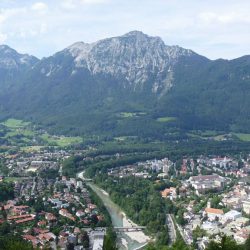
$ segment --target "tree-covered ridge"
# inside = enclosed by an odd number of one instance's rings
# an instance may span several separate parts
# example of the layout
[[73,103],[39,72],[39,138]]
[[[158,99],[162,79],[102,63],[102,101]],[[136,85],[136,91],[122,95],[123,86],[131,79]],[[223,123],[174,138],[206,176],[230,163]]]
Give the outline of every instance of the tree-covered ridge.
[[[132,32],[124,36],[102,40],[92,46],[80,43],[72,46],[52,56],[39,61],[35,60],[31,68],[22,71],[12,72],[10,77],[0,79],[0,119],[11,117],[22,118],[42,124],[62,133],[81,134],[92,134],[121,136],[136,135],[143,137],[150,137],[165,138],[165,134],[172,135],[180,129],[185,130],[195,129],[245,132],[250,132],[249,106],[250,84],[250,60],[248,56],[229,61],[225,60],[211,61],[189,50],[183,49],[177,46],[166,46],[160,38],[151,37],[139,32]],[[4,66],[0,64],[0,72],[5,70]],[[16,56],[14,51],[12,57]],[[2,56],[0,52],[0,62]]]
[[160,114],[164,113],[168,115],[174,114],[178,117],[182,127],[188,129],[209,129],[231,131],[240,131],[244,132],[248,131],[249,125],[249,92],[250,88],[249,71],[250,57],[246,56],[241,58],[229,61],[225,60],[219,60],[207,62],[185,58],[176,66],[175,81],[175,87],[162,99],[162,103],[158,108]]

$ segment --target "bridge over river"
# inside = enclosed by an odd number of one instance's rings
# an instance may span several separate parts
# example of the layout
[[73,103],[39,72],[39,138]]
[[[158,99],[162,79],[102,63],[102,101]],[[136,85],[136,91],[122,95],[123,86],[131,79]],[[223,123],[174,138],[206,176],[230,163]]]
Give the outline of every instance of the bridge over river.
[[135,226],[133,227],[114,227],[114,230],[117,232],[134,232],[141,231],[147,228],[143,226]]
[[136,225],[126,218],[126,216],[120,207],[115,204],[110,198],[108,193],[101,189],[92,182],[91,183],[91,179],[86,179],[84,176],[84,172],[80,172],[77,176],[83,180],[99,197],[102,201],[104,205],[107,209],[111,217],[112,223],[117,234],[118,250],[136,250],[143,249],[147,245],[149,241],[149,237],[144,234],[145,227],[143,227]]

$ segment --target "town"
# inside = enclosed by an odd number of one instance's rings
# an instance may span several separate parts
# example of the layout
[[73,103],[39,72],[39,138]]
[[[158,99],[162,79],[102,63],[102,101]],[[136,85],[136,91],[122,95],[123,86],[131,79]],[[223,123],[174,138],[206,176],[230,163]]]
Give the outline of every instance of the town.
[[13,185],[13,194],[11,191],[8,198],[13,197],[3,202],[4,197],[1,197],[1,214],[0,225],[7,223],[15,227],[15,231],[19,231],[24,239],[31,243],[34,248],[47,249],[48,247],[52,249],[68,249],[71,245],[78,250],[86,248],[91,249],[102,249],[107,223],[103,215],[91,198],[91,194],[89,189],[81,179],[73,178],[68,178],[61,174],[61,162],[69,157],[69,153],[62,150],[57,150],[51,153],[45,150],[40,152],[35,152],[27,154],[16,154],[6,158],[2,159],[9,170],[8,177],[2,175],[0,178],[0,185],[5,183]]
[[210,241],[211,236],[223,234],[234,238],[238,244],[243,244],[249,236],[250,232],[250,189],[248,176],[250,171],[250,158],[237,160],[228,156],[223,157],[213,156],[201,156],[196,159],[189,158],[185,158],[179,163],[173,162],[166,158],[159,160],[150,160],[132,165],[125,166],[108,170],[108,175],[118,178],[125,178],[129,176],[133,176],[137,178],[142,178],[151,179],[155,182],[162,183],[172,181],[173,186],[169,186],[160,192],[163,199],[169,199],[178,205],[181,204],[182,214],[182,218],[181,222],[177,227],[185,242],[190,246],[195,240],[195,244],[198,249],[205,249]]
[[[102,201],[89,185],[88,180],[98,184],[101,175],[106,176],[114,183],[118,185],[120,180],[145,180],[158,188],[154,191],[156,196],[160,195],[162,201],[175,207],[175,211],[165,212],[168,231],[164,232],[169,235],[168,241],[171,246],[176,239],[178,233],[186,244],[200,250],[206,249],[211,239],[220,240],[221,234],[232,238],[239,244],[244,244],[250,233],[250,189],[249,184],[250,162],[250,155],[236,156],[201,155],[197,157],[184,156],[176,161],[167,157],[136,161],[128,165],[120,164],[106,168],[105,172],[98,170],[92,179],[81,178],[78,173],[84,170],[88,177],[88,170],[93,171],[94,167],[88,167],[103,161],[115,162],[125,157],[116,152],[111,155],[93,154],[96,150],[95,148],[84,149],[71,147],[35,147],[28,151],[18,150],[1,153],[0,158],[0,202],[1,207],[0,216],[0,226],[19,235],[35,249],[91,249],[96,250],[103,249],[104,243],[108,228],[113,225],[109,214],[103,205]],[[123,230],[144,230],[149,237],[146,242],[154,241],[154,236],[147,227],[147,224],[129,226]],[[80,164],[75,163],[74,159],[80,160]],[[74,169],[77,164],[78,170]]]

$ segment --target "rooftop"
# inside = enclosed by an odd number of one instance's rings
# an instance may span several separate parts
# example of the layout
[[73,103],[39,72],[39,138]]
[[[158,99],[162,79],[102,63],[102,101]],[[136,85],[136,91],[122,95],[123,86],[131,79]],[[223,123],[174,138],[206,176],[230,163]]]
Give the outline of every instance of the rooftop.
[[221,215],[224,214],[223,210],[219,209],[211,208],[206,208],[205,211],[206,213],[215,214]]

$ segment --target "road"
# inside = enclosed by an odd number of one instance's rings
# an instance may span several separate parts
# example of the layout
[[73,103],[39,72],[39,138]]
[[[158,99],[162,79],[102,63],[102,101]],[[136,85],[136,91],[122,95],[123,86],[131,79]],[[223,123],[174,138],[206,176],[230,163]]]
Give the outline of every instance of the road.
[[170,214],[167,214],[166,217],[166,223],[168,228],[169,240],[169,244],[172,245],[176,240],[176,232],[174,223],[172,218]]
[[180,233],[183,239],[187,245],[190,245],[191,243],[184,233],[183,228],[181,226],[176,223],[178,230]]
[[34,195],[35,194],[34,190],[35,192],[36,185],[36,181],[34,176],[33,180],[33,184],[31,192],[31,195]]

